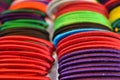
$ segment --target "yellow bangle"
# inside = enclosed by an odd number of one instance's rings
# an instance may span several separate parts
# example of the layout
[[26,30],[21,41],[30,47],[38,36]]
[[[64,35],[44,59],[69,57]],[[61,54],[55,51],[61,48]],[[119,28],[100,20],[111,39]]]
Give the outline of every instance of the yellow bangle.
[[110,12],[109,19],[111,23],[112,23],[119,18],[120,18],[120,6],[119,6],[115,8]]

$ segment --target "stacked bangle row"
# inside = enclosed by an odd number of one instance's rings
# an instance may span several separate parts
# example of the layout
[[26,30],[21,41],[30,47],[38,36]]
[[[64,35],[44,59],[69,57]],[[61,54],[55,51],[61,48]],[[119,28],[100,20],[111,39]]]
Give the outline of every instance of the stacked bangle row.
[[[118,68],[120,65],[116,65],[120,63],[119,62],[120,57],[118,57],[120,52],[119,44],[120,39],[120,35],[113,32],[113,28],[110,23],[109,20],[109,15],[107,10],[105,6],[104,5],[107,1],[104,0],[104,2],[101,0],[54,0],[49,3],[47,10],[47,13],[54,22],[54,30],[55,30],[53,38],[53,42],[55,47],[56,47],[56,51],[59,67],[58,71],[59,73],[59,80],[118,80],[120,79],[119,74],[120,69]],[[99,2],[103,3],[101,5],[98,1]]]
[[[2,12],[0,16],[1,25],[0,30],[0,73],[0,79],[3,80],[23,80],[21,79],[28,80],[50,80],[49,76],[48,78],[47,76],[54,62],[53,55],[54,47],[50,41],[48,30],[47,32],[48,25],[45,19],[47,17],[46,13],[46,9],[47,5],[51,0],[14,0],[10,7],[9,6],[8,10]],[[8,1],[7,0],[3,0],[6,1]]]

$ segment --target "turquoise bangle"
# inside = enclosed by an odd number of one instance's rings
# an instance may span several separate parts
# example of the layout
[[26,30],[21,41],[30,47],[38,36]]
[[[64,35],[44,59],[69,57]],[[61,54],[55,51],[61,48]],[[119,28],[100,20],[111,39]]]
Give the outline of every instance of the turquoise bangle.
[[75,12],[70,12],[62,15],[57,18],[56,17],[55,24],[54,23],[55,30],[56,30],[64,26],[65,26],[77,23],[86,22],[96,23],[101,24],[106,26],[112,30],[112,28],[109,21],[108,21],[106,17],[99,13],[90,11],[73,11]]

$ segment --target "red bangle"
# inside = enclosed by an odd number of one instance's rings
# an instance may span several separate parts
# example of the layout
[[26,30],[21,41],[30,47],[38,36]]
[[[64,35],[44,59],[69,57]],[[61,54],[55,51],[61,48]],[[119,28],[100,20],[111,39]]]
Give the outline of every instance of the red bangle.
[[75,47],[60,53],[59,52],[58,58],[59,60],[61,56],[62,58],[62,56],[71,52],[72,52],[79,50],[87,49],[91,49],[95,48],[93,49],[99,48],[97,49],[101,48],[105,48],[114,49],[120,50],[120,47],[119,46],[109,45],[99,44],[101,45],[88,45]]
[[34,60],[31,59],[27,59],[23,57],[19,56],[16,56],[16,58],[12,58],[11,57],[12,57],[14,56],[12,55],[11,54],[10,58],[8,58],[4,58],[0,60],[0,63],[22,63],[33,64],[43,66],[47,68],[47,71],[50,67],[51,69],[51,64],[47,63],[46,61],[40,60],[39,61],[37,60],[32,59]]
[[47,61],[49,63],[53,63],[54,61],[54,59],[50,56],[38,53],[34,52],[30,52],[22,51],[1,51],[0,53],[1,57],[3,55],[17,55],[23,57],[21,56],[25,57],[37,60],[39,61],[41,59]]
[[[29,69],[1,69],[0,72],[0,74],[6,73],[7,74],[15,73],[21,75],[19,74],[24,74],[24,73],[28,75],[33,74],[35,77],[35,74],[40,76],[44,76],[48,73],[46,72],[41,70]],[[6,65],[7,65],[7,64],[6,63]],[[14,67],[14,66],[13,65],[13,67]]]
[[69,36],[61,40],[58,44],[58,46],[63,43],[68,41],[69,40],[82,37],[89,36],[105,36],[103,37],[107,36],[105,37],[110,37],[118,39],[120,39],[120,35],[116,33],[112,32],[107,32],[109,31],[105,32],[107,31],[91,31],[87,32],[77,33]]
[[48,49],[49,47],[52,52],[54,49],[54,48],[53,44],[45,40],[38,38],[27,36],[4,36],[6,37],[2,37],[1,36],[0,41],[3,40],[12,40],[25,41],[31,41],[32,43],[32,41],[38,44],[41,43],[43,45],[48,47]]
[[[88,10],[100,13],[104,15],[108,18],[108,13],[106,8],[102,5],[98,3],[86,2],[77,2],[79,3],[74,3],[63,5],[61,5],[63,6],[59,8],[57,14],[56,15],[57,17],[65,13],[78,10]],[[100,9],[100,7],[101,7],[101,8]]]
[[33,43],[24,41],[11,40],[7,41],[9,40],[1,40],[0,42],[1,46],[3,44],[14,44],[23,45],[30,46],[42,49],[48,52],[49,52],[49,49],[47,47]]
[[39,76],[30,77],[32,76],[20,76],[20,74],[18,75],[19,74],[15,75],[15,74],[11,76],[9,73],[9,75],[1,74],[0,76],[0,80],[41,80],[39,79],[44,80],[51,80],[47,77]]
[[120,46],[114,42],[108,41],[102,41],[104,40],[100,41],[96,41],[96,38],[93,38],[93,41],[89,41],[89,38],[87,41],[78,43],[76,44],[72,44],[68,46],[63,46],[65,47],[60,50],[57,50],[58,56],[59,54],[59,53],[63,52],[71,48],[78,47],[79,46],[90,45],[94,44],[93,45],[97,44],[95,45],[100,44],[106,44],[111,45]]
[[67,47],[70,45],[79,44],[77,43],[81,43],[84,42],[82,43],[89,41],[107,41],[111,42],[120,43],[119,40],[120,42],[120,40],[114,38],[101,36],[87,36],[89,37],[84,37],[72,39],[62,43],[63,44],[59,44],[59,47],[58,45],[57,50],[58,52]]

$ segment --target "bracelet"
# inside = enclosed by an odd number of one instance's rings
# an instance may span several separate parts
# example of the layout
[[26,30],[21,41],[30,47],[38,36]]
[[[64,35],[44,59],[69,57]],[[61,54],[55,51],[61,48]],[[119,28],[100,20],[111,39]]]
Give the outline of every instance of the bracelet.
[[63,39],[71,35],[82,32],[92,31],[96,31],[96,30],[100,31],[102,29],[90,28],[83,28],[85,29],[80,29],[74,30],[60,34],[56,36],[53,40],[54,45],[57,47],[58,43]]
[[[110,55],[110,56],[113,55],[113,56],[119,55],[119,50],[113,50],[113,49],[102,49],[102,48],[101,49],[87,49],[87,50],[79,50],[79,51],[72,52],[63,56],[59,59],[59,62],[61,64],[65,63],[66,61],[68,61],[71,57],[74,57],[80,55],[82,57],[82,55],[92,55],[92,54],[96,54],[97,55],[99,52],[101,55],[105,53],[109,53],[109,54],[106,54],[106,56]],[[68,60],[68,57],[70,57]],[[97,53],[97,54],[96,53]],[[89,56],[88,57],[89,57]]]
[[44,18],[46,16],[43,12],[35,10],[27,9],[22,9],[18,10],[8,10],[1,13],[3,15],[13,13],[26,13],[24,12],[30,13],[34,13],[38,15],[42,15]]
[[[77,45],[77,42],[79,44],[80,42],[81,44],[88,41],[89,42],[89,41],[91,42],[94,41],[95,38],[96,42],[99,41],[101,39],[102,41],[108,41],[108,42],[112,42],[113,43],[114,42],[114,45],[116,42],[119,42],[119,40],[114,38],[110,38],[110,37],[98,36],[96,37],[96,36],[88,36],[88,37],[86,36],[81,38],[75,38],[76,39],[71,40],[61,44],[57,48],[57,52],[61,51],[62,50],[65,48],[69,47],[70,45],[73,45],[76,44]],[[72,42],[70,44],[67,44],[67,43]],[[81,42],[83,42],[81,43]],[[94,44],[94,43],[93,44]],[[105,43],[106,44],[106,43]],[[111,43],[110,43],[111,44]]]
[[35,52],[21,51],[2,51],[0,52],[1,56],[4,55],[9,55],[9,54],[13,55],[17,55],[23,57],[29,57],[29,58],[38,60],[40,63],[40,59],[47,61],[49,63],[53,63],[54,61],[54,59],[48,55],[46,55]]
[[[53,18],[51,17],[52,15],[53,14],[57,12],[57,8],[66,3],[81,2],[83,2],[83,0],[79,1],[81,0],[63,0],[57,1],[59,0],[55,0],[51,1],[48,5],[47,9],[47,13],[50,18]],[[95,2],[97,1],[92,1]],[[86,0],[84,0],[84,1],[85,1]],[[87,1],[88,1],[89,0],[87,0]],[[90,0],[90,2],[91,2],[91,1]]]
[[[105,36],[115,38],[119,40],[120,38],[119,37],[120,35],[113,32],[107,31],[109,32],[103,31],[90,31],[88,32],[84,32],[71,35],[67,37],[66,37],[59,42],[58,45],[58,46],[63,43],[68,41],[69,40],[82,37],[87,36],[92,36],[90,35],[95,36],[97,36],[95,35],[100,36]],[[73,37],[74,37],[74,38],[73,39]]]
[[[41,11],[45,13],[46,11],[46,4],[39,2],[29,1],[25,1],[27,2],[21,2],[13,5],[8,9],[11,10],[22,9],[29,8]],[[36,7],[36,5],[37,5],[37,6]]]
[[[108,13],[106,9],[103,5],[97,3],[89,2],[80,2],[76,3],[73,3],[64,5],[59,8],[57,13],[56,14],[57,17],[64,14],[65,13],[71,12],[74,11],[78,11],[83,10],[81,11],[85,10],[90,11],[97,12],[102,14],[108,18]],[[100,8],[101,6],[101,10]]]
[[25,41],[31,41],[32,43],[32,41],[37,43],[37,44],[41,43],[41,45],[43,45],[47,47],[52,51],[54,50],[54,48],[53,44],[52,44],[48,41],[38,38],[27,36],[4,36],[6,37],[2,37],[1,36],[0,41],[3,40],[17,40],[22,41],[20,40]]
[[40,25],[46,28],[48,27],[48,24],[46,22],[39,20],[26,19],[19,19],[17,20],[13,20],[5,23],[4,25],[7,25],[13,23],[28,23],[33,24]]
[[69,31],[77,29],[90,28],[96,28],[110,31],[114,31],[109,28],[103,25],[95,23],[84,22],[84,23],[73,24],[66,26],[65,26],[61,28],[60,28],[54,32],[53,40],[54,38],[54,37],[58,35],[59,34]]
[[[55,20],[55,25],[54,23],[55,29],[56,30],[64,26],[66,26],[72,24],[84,22],[88,22],[101,24],[106,26],[112,29],[112,27],[110,25],[109,20],[108,22],[107,18],[100,14],[95,12],[87,11],[73,11],[75,12],[70,12],[60,16]],[[98,19],[96,21],[96,18],[100,18]],[[87,16],[89,17],[86,17]]]
[[109,16],[110,14],[110,19],[109,19],[111,23],[118,19],[119,17],[120,19],[119,9],[120,11],[120,6],[119,6],[115,8],[110,12]]
[[[2,30],[0,33],[0,37],[11,35],[23,35],[30,36],[38,38],[41,38],[49,41],[49,35],[47,31],[45,31],[38,29],[39,30],[32,28],[12,28],[14,29],[10,29]],[[27,33],[26,31],[27,29]]]
[[[29,24],[31,23],[27,24],[29,23],[11,23],[9,24],[3,25],[1,26],[1,30],[9,29],[14,28],[33,28],[45,30],[46,29],[42,26],[34,24]],[[23,25],[24,25],[24,26],[23,27]]]

